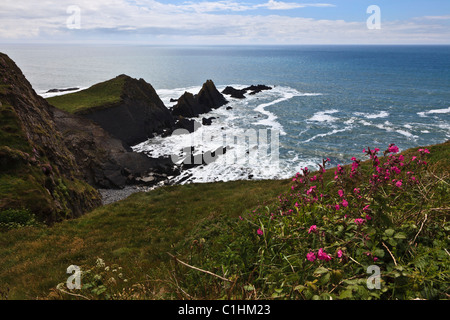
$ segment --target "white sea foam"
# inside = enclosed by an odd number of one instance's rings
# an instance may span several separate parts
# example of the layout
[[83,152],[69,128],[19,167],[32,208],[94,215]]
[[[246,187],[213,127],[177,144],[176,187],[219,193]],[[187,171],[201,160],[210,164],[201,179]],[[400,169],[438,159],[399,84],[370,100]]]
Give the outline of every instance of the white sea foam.
[[386,111],[382,111],[378,113],[371,113],[355,112],[354,114],[357,116],[361,116],[367,119],[373,119],[380,118],[384,118],[389,116],[389,113]]
[[407,137],[408,138],[414,140],[418,139],[418,136],[414,135],[410,132],[406,130],[399,128],[398,128],[390,122],[388,121],[383,122],[385,123],[374,123],[363,120],[360,120],[360,123],[366,126],[372,126],[377,128],[381,130],[384,130],[388,132],[395,132]]
[[307,121],[324,122],[333,122],[337,120],[338,120],[338,118],[330,115],[333,114],[338,113],[339,111],[335,109],[331,109],[333,110],[328,110],[316,112],[312,117],[307,120]]
[[[214,162],[185,170],[178,176],[172,179],[174,183],[226,181],[244,179],[280,179],[287,178],[295,174],[295,169],[311,164],[311,159],[299,160],[296,156],[279,158],[278,150],[272,149],[271,142],[277,140],[278,134],[283,135],[284,131],[275,114],[266,109],[297,96],[316,96],[321,94],[313,93],[303,93],[288,87],[277,86],[269,90],[265,90],[253,95],[246,95],[246,99],[235,99],[225,95],[232,109],[227,110],[225,106],[213,110],[206,115],[202,115],[193,119],[201,123],[202,117],[215,117],[210,126],[200,126],[194,133],[161,137],[155,137],[132,148],[138,152],[144,152],[150,156],[155,157],[171,155],[181,156],[183,148],[193,146],[196,154],[212,151],[222,147],[226,147],[226,153],[218,156]],[[201,87],[190,87],[171,90],[156,90],[167,107],[171,105],[170,99],[176,99],[186,91],[196,94]],[[248,140],[243,140],[250,130],[258,134],[258,146],[250,145]],[[267,143],[264,148],[264,139],[260,132],[267,132]],[[242,85],[231,85],[238,89],[246,87]],[[217,86],[217,90],[221,91],[226,86]],[[236,161],[230,161],[234,155]]]
[[304,141],[303,143],[307,143],[316,139],[322,137],[333,135],[337,133],[344,132],[349,130],[353,127],[352,126],[348,126],[348,127],[341,129],[335,129],[326,133],[320,134],[318,134]]
[[[277,116],[273,113],[265,109],[270,106],[275,105],[280,103],[291,99],[297,96],[304,96],[319,95],[321,94],[307,93],[301,93],[294,89],[286,87],[282,87],[278,86],[266,91],[262,91],[263,94],[258,97],[264,98],[270,98],[275,99],[269,102],[260,104],[253,110],[266,116],[267,118],[257,121],[254,125],[261,125],[269,127],[273,130],[278,130],[282,136],[286,134],[284,130],[282,125],[277,121]],[[255,94],[254,97],[257,97]]]
[[[60,92],[46,92],[49,90],[44,90],[37,92],[37,94],[44,98],[49,98],[51,97],[64,95],[80,91],[87,89],[89,87],[82,87],[75,90],[66,91]],[[61,88],[61,90],[64,89],[70,89],[68,88]]]
[[448,108],[441,109],[437,109],[426,111],[416,113],[421,117],[425,117],[432,114],[443,114],[450,113],[450,107]]

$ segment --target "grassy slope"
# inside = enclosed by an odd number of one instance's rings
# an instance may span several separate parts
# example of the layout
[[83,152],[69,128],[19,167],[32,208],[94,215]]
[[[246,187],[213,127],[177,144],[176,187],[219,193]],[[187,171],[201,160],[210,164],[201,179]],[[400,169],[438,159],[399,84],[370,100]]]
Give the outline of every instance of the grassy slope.
[[280,181],[237,181],[233,182],[166,187],[147,193],[137,193],[123,201],[102,207],[78,219],[60,223],[50,228],[26,228],[0,234],[0,289],[8,286],[10,290],[9,298],[28,299],[47,295],[50,289],[67,278],[65,271],[70,264],[81,265],[94,262],[98,256],[109,262],[115,262],[137,274],[142,267],[148,275],[157,271],[156,266],[169,258],[167,251],[174,252],[183,247],[187,236],[200,222],[214,219],[222,215],[237,217],[249,208],[254,207],[268,199],[273,199],[288,188],[288,180]]
[[[192,239],[207,233],[208,226],[221,225],[221,217],[236,217],[268,201],[276,201],[276,195],[289,190],[290,180],[275,181],[237,181],[224,183],[196,184],[161,188],[148,193],[137,193],[122,201],[99,208],[81,218],[60,223],[50,228],[29,227],[0,234],[0,291],[7,286],[11,289],[9,298],[28,299],[47,295],[50,289],[67,279],[66,269],[70,264],[81,265],[86,264],[93,265],[97,257],[103,258],[108,264],[117,263],[138,279],[146,275],[155,278],[162,278],[168,275],[158,268],[161,263],[167,262],[169,257],[165,252],[180,253],[188,248]],[[429,159],[432,164],[447,171],[450,166],[450,142],[443,144],[429,147],[431,154]],[[330,169],[325,176],[332,179],[334,170]]]
[[115,78],[101,83],[96,84],[85,90],[53,97],[46,99],[50,104],[58,108],[71,113],[81,113],[91,108],[100,108],[119,102],[125,80],[125,76],[119,76]]

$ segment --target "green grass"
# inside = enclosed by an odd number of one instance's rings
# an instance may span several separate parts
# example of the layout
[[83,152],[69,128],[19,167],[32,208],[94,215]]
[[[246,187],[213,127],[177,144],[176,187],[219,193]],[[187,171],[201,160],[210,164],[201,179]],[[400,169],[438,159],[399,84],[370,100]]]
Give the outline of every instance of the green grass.
[[47,101],[54,106],[70,113],[82,113],[87,111],[92,108],[97,109],[107,107],[120,101],[121,96],[126,77],[124,76],[118,76],[116,78],[96,84],[87,89],[72,93],[48,98]]
[[2,146],[7,146],[12,149],[15,149],[26,152],[32,151],[25,135],[21,127],[20,122],[16,113],[12,106],[4,102],[2,102],[0,106],[0,139]]
[[72,264],[79,265],[92,264],[97,257],[119,264],[138,278],[147,276],[164,278],[167,274],[161,274],[161,262],[168,262],[169,258],[167,252],[176,253],[185,251],[191,232],[206,232],[197,228],[201,225],[204,230],[209,224],[214,225],[220,217],[237,217],[250,208],[261,204],[265,201],[272,201],[277,195],[288,187],[289,182],[285,180],[276,181],[237,181],[224,183],[198,184],[160,188],[151,192],[134,194],[125,200],[99,208],[75,220],[64,221],[52,227],[27,227],[0,234],[0,288],[10,288],[9,298],[18,299],[29,299],[46,296],[51,288],[67,279],[66,268]]

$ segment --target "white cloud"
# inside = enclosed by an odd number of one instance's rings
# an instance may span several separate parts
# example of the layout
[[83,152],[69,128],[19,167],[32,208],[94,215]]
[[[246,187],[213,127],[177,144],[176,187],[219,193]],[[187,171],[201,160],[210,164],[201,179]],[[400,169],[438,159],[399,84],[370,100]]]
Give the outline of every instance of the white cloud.
[[[310,6],[323,7],[333,6],[325,3],[311,4],[270,0],[264,4],[253,5],[231,0],[218,1],[186,2],[177,5],[161,3],[155,0],[136,0],[132,1],[120,0],[64,0],[56,2],[27,0],[2,0],[0,11],[0,39],[17,39],[25,41],[32,39],[52,41],[81,41],[86,37],[100,41],[107,35],[107,39],[119,42],[134,41],[138,36],[140,41],[159,42],[223,44],[272,43],[300,44],[305,43],[319,44],[334,43],[348,44],[353,43],[395,43],[448,43],[450,38],[450,30],[445,26],[446,20],[437,18],[424,21],[413,19],[406,21],[382,21],[382,30],[368,30],[365,21],[351,22],[340,20],[315,19],[282,15],[282,10],[301,8]],[[81,8],[81,30],[69,30],[66,26],[67,15],[66,8],[75,3]],[[269,9],[278,14],[262,15],[258,9]]]
[[283,2],[279,1],[269,0],[268,2],[264,4],[257,5],[254,7],[261,7],[266,8],[272,10],[288,10],[300,8],[311,7],[335,7],[335,5],[331,4],[320,3],[314,4],[306,4],[290,2]]

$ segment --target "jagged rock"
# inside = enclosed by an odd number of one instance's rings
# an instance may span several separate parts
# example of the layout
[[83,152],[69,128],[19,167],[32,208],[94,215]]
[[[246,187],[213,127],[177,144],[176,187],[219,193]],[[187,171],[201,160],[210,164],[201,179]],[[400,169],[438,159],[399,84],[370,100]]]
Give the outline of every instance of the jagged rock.
[[246,90],[242,89],[236,89],[230,86],[228,86],[221,92],[224,94],[230,95],[231,97],[240,99],[244,99],[245,97]]
[[194,132],[201,126],[196,120],[183,118],[184,117],[180,117],[178,121],[176,122],[175,127],[177,129],[184,129],[188,131],[190,133]]
[[206,113],[212,110],[206,106],[199,103],[196,97],[192,93],[186,92],[178,99],[177,103],[172,109],[172,116],[180,116],[189,118],[196,117],[200,114]]
[[272,88],[268,86],[259,84],[260,85],[251,85],[243,90],[252,91],[248,94],[253,95],[260,92],[264,90],[271,90]]
[[186,92],[179,98],[177,103],[172,109],[172,115],[177,116],[181,116],[190,118],[199,116],[201,114],[207,113],[214,109],[224,105],[228,102],[224,97],[217,89],[214,84],[212,80],[207,80],[203,85],[199,93],[195,95],[191,93]]
[[214,117],[211,117],[207,118],[202,118],[202,125],[210,125],[212,124],[212,120],[217,119]]
[[231,97],[241,99],[245,98],[245,94],[249,91],[250,91],[249,95],[253,95],[260,92],[264,90],[271,90],[272,88],[268,86],[259,84],[260,85],[252,85],[243,89],[236,89],[230,86],[228,86],[221,92],[224,94],[230,95]]
[[203,85],[201,89],[197,95],[197,99],[199,103],[208,107],[209,108],[217,108],[222,106],[228,103],[228,102],[224,97],[217,89],[214,84],[212,80],[207,80]]

